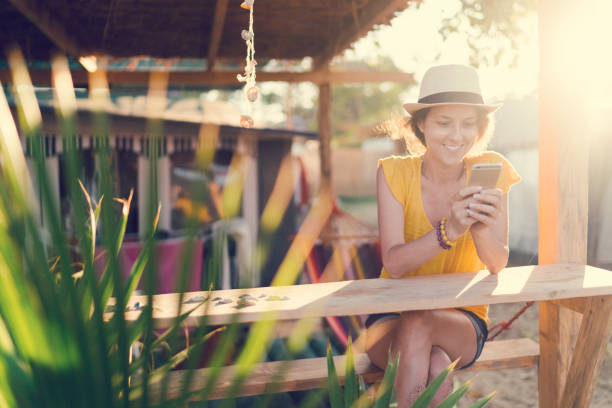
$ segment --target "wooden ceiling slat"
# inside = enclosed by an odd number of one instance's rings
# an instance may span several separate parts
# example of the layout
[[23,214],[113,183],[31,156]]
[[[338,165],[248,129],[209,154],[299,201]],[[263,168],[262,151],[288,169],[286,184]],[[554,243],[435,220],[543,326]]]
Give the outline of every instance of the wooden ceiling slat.
[[78,44],[73,39],[67,32],[64,26],[55,19],[47,8],[44,7],[43,3],[30,0],[9,0],[12,5],[18,10],[40,30],[61,50],[72,56],[77,57],[81,56]]
[[[257,82],[281,82],[294,83],[301,82],[324,83],[342,83],[389,82],[411,84],[415,82],[412,74],[400,72],[356,71],[342,72],[306,72],[302,73],[288,72],[267,72],[259,71],[257,75]],[[170,72],[169,85],[240,85],[236,79],[237,71],[215,71],[211,72],[195,71]],[[107,71],[108,83],[116,85],[140,85],[147,86],[149,82],[150,72],[142,71],[127,72],[123,71]],[[50,70],[39,69],[31,69],[30,74],[34,85],[50,85]],[[86,86],[88,82],[88,72],[81,70],[73,70],[71,74],[75,85]],[[0,74],[0,82],[5,83],[12,83],[11,72],[7,69],[1,69]]]
[[207,69],[209,72],[214,70],[214,67],[220,45],[228,7],[229,0],[217,0],[216,5],[214,18],[209,45],[207,63]]

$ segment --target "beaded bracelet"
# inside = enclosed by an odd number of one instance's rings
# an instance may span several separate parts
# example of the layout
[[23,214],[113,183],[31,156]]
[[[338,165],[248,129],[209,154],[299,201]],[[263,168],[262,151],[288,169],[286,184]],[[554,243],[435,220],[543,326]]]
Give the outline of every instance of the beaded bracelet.
[[436,233],[439,245],[445,250],[450,250],[453,245],[453,243],[448,239],[445,226],[447,219],[448,218],[444,217],[437,223],[436,229]]

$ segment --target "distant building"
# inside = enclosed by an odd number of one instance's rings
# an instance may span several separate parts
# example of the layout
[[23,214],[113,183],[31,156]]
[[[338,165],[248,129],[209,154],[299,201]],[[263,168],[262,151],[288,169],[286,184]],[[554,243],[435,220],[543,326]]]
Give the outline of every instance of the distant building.
[[[240,174],[244,179],[239,203],[233,203],[239,209],[236,215],[246,223],[252,245],[256,243],[261,213],[272,191],[282,158],[291,154],[293,140],[316,139],[315,133],[273,129],[245,129],[233,126],[164,119],[158,120],[159,132],[157,146],[153,146],[152,129],[147,118],[112,113],[107,115],[108,143],[112,154],[113,170],[112,178],[117,196],[125,198],[135,189],[126,234],[127,241],[136,241],[143,235],[149,188],[156,188],[161,206],[159,229],[163,236],[174,237],[183,234],[186,214],[195,210],[204,228],[221,218],[212,185],[220,192],[231,177],[230,164],[239,160]],[[70,204],[63,179],[64,169],[60,159],[63,153],[61,133],[53,107],[42,107],[45,160],[49,176],[54,187],[53,195],[65,221],[69,220]],[[93,199],[99,199],[100,191],[94,154],[96,141],[96,132],[91,111],[78,110],[76,135],[83,165],[80,178]],[[296,231],[296,206],[291,202],[273,240],[274,249],[260,276],[250,286],[266,285],[270,282],[290,244],[290,238]],[[212,154],[209,168],[203,169],[196,164],[196,152],[204,143],[210,145]],[[149,178],[149,165],[152,153],[157,155],[157,173]],[[202,192],[206,199],[202,205],[197,205],[190,195],[196,190]],[[30,163],[30,146],[24,146]]]

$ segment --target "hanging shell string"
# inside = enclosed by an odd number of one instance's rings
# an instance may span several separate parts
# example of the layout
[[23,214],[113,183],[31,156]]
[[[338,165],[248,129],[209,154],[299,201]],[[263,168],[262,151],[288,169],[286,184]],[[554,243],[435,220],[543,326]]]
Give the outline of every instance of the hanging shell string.
[[245,96],[248,102],[249,109],[248,114],[241,115],[240,124],[243,128],[250,128],[254,126],[254,121],[252,117],[253,113],[253,104],[257,99],[260,91],[256,85],[256,67],[257,63],[254,57],[255,52],[254,41],[253,21],[254,9],[254,0],[244,0],[241,5],[242,8],[249,10],[249,25],[248,30],[242,30],[241,37],[246,43],[247,47],[247,52],[245,62],[245,68],[244,75],[238,74],[237,78],[239,82],[245,82],[244,89]]

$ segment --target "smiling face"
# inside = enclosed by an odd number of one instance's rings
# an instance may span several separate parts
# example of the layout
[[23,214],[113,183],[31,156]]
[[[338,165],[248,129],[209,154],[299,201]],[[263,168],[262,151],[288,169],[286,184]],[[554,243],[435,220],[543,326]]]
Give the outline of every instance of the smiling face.
[[424,135],[425,143],[427,150],[427,154],[438,161],[451,165],[461,162],[481,136],[481,130],[479,126],[479,119],[477,110],[474,106],[456,105],[446,105],[432,108],[424,119],[418,123],[418,127]]

